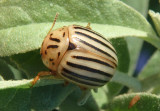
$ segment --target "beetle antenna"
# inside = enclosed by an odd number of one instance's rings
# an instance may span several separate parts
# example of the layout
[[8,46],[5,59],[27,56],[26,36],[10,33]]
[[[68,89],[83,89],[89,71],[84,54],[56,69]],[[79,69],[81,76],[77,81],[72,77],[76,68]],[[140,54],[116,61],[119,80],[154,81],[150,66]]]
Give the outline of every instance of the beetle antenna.
[[48,33],[49,34],[53,28],[55,24],[57,18],[59,14],[57,13],[56,13],[53,23]]

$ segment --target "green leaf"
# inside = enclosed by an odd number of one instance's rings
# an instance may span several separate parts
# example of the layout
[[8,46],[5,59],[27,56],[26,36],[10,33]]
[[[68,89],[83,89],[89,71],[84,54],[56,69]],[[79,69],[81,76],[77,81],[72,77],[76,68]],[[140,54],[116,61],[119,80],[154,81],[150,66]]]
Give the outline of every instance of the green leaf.
[[[1,25],[0,35],[0,51],[2,52],[0,56],[7,56],[15,54],[22,53],[29,51],[34,50],[39,48],[42,41],[50,27],[53,20],[53,15],[55,15],[55,12],[59,12],[60,14],[59,20],[68,21],[70,25],[76,22],[73,21],[79,21],[75,23],[82,25],[80,22],[86,22],[96,23],[95,25],[91,25],[92,28],[98,32],[102,33],[104,36],[112,38],[130,36],[136,37],[140,37],[147,41],[151,43],[158,48],[160,48],[160,46],[158,43],[159,39],[156,38],[156,35],[149,23],[145,19],[144,17],[134,10],[121,2],[116,0],[100,1],[79,1],[77,0],[68,2],[67,0],[62,2],[54,0],[55,1],[45,1],[41,0],[37,1],[29,1],[25,0],[21,1],[14,1],[4,2],[4,1],[0,3],[0,7],[4,10],[13,10],[6,13],[4,11],[0,12],[0,16],[1,16],[0,20],[3,21]],[[69,24],[65,23],[58,23],[57,21],[56,26],[62,27]],[[8,19],[11,14],[9,13],[16,13],[9,19]],[[68,9],[67,14],[65,9]],[[14,22],[17,24],[10,24]],[[89,5],[91,7],[85,7]],[[20,9],[22,11],[16,11]],[[51,24],[45,24],[49,22]],[[104,10],[104,6],[106,10],[108,11]],[[84,27],[87,24],[85,23]],[[101,13],[101,17],[100,14],[98,14]]]
[[156,74],[160,73],[160,69],[158,64],[160,63],[160,58],[159,60],[160,55],[160,51],[158,49],[158,52],[157,50],[148,62],[148,64],[146,64],[146,65],[141,72],[139,76],[139,79],[144,79],[155,74]]
[[132,7],[142,14],[142,15],[146,16],[148,12],[148,6],[149,0],[120,0],[122,1],[128,5]]
[[0,75],[2,75],[5,80],[7,80],[13,78],[14,78],[13,75],[13,74],[10,68],[6,62],[2,59],[0,59]]
[[[138,56],[139,58],[139,54],[142,44],[143,40],[142,40],[138,38],[133,38],[134,37],[130,38],[126,38],[128,46],[129,53],[130,55],[130,59],[129,70],[128,75],[132,75],[133,72],[135,68],[137,62]],[[141,1],[137,0],[122,0],[123,2],[132,7],[139,12],[144,16],[146,17],[148,13],[148,10],[149,0],[139,0]]]
[[130,77],[127,75],[121,72],[116,72],[116,73],[112,79],[111,81],[114,82],[122,84],[128,87],[133,89],[135,91],[141,91],[141,84],[136,78]]
[[[33,80],[24,80],[20,81],[20,80],[18,81],[0,81],[0,103],[0,109],[3,111],[8,110],[6,111],[11,111],[14,109],[17,111],[22,110],[27,111],[31,109],[40,110],[47,110],[45,109],[51,110],[55,108],[62,103],[67,96],[75,89],[75,87],[74,85],[70,85],[65,87],[61,84],[59,83],[62,83],[62,81],[58,81],[54,80],[50,81],[48,79],[47,84],[45,81],[45,87],[38,87],[44,85],[44,80],[42,80],[35,85],[37,87],[35,88],[30,89],[31,83],[29,83]],[[58,84],[60,85],[53,85],[54,84]],[[50,85],[51,83],[52,85]],[[46,86],[47,85],[49,86]]]
[[11,56],[10,57],[11,62],[13,62],[18,69],[24,72],[27,77],[27,78],[31,78],[35,77],[38,73],[38,72],[43,71],[48,71],[48,70],[44,65],[42,62],[41,56],[40,55],[40,51],[38,50],[33,50],[35,51],[26,52],[28,53],[19,54]]
[[[27,12],[23,10],[20,6],[12,5],[11,6],[11,2],[9,2],[9,0],[8,1],[7,5],[8,4],[10,6],[4,6],[2,5],[6,3],[4,1],[1,1],[0,6],[0,11],[1,9],[0,15],[0,19],[4,21],[1,21],[0,25],[0,29],[5,29],[10,27],[14,27],[19,25],[19,23],[28,24],[33,22],[31,18],[27,13]],[[13,0],[12,2],[14,2]]]
[[72,111],[74,109],[76,111],[99,111],[99,108],[96,102],[95,101],[92,96],[90,96],[86,103],[82,106],[78,106],[77,103],[78,98],[79,100],[81,93],[82,95],[82,90],[81,92],[78,88],[77,90],[75,90],[72,94],[68,96],[66,100],[60,105],[60,110],[63,111]]
[[[117,70],[123,72],[127,72],[125,73],[126,75],[129,69],[130,63],[130,55],[128,50],[128,46],[125,39],[121,38],[117,38],[119,39],[112,39],[111,41],[117,52],[118,60],[119,60],[118,62],[118,66]],[[118,94],[123,86],[121,85],[123,84],[118,83],[110,82],[104,87],[107,87],[108,91],[106,93],[104,90],[104,88],[100,88],[100,91],[99,91],[97,96],[95,96],[98,104],[101,107],[106,107],[106,103],[108,103],[108,101],[112,99],[114,96]],[[108,99],[103,99],[99,98],[103,95],[104,95],[104,93],[108,94],[106,96],[106,97],[104,96],[103,98],[107,98]],[[121,43],[119,44],[116,43]]]
[[160,86],[155,86],[152,92],[153,94],[160,95]]
[[[31,85],[31,81],[34,81],[31,79],[32,80],[27,80],[23,79],[25,80],[11,80],[7,81],[3,80],[5,81],[0,81],[0,87],[1,91],[2,89],[13,88],[30,88],[32,84]],[[44,86],[47,85],[60,84],[64,82],[65,81],[56,79],[52,76],[47,76],[49,77],[44,77],[40,79],[42,80],[38,80],[36,84],[35,83],[34,87]],[[46,80],[47,78],[47,82]]]
[[16,111],[28,111],[29,108],[30,110],[29,102],[30,104],[30,93],[31,93],[30,89],[24,89],[26,88],[19,89],[9,88],[7,89],[1,90],[0,93],[1,97],[0,95],[1,102],[0,100],[0,110],[3,111],[13,111],[13,108]]
[[[20,0],[2,0],[0,3],[0,45],[0,57],[10,56],[12,64],[6,64],[5,68],[10,65],[21,72],[25,73],[25,75],[22,74],[22,78],[30,78],[35,77],[39,71],[46,70],[40,59],[39,50],[41,44],[43,40],[50,28],[56,12],[58,12],[59,16],[57,20],[56,25],[54,29],[67,25],[78,24],[85,27],[89,21],[91,24],[91,28],[105,36],[106,38],[111,39],[126,37],[136,37],[141,38],[151,43],[159,49],[160,49],[160,41],[150,25],[145,18],[133,9],[129,7],[120,1],[116,0],[99,1],[95,0],[89,1],[84,0],[78,1],[79,0],[65,1],[66,0],[59,1],[55,0],[49,1],[40,0],[36,1]],[[24,82],[24,80],[14,82],[12,81],[2,81],[3,85],[1,83],[0,87],[2,86],[4,87],[0,90],[1,96],[0,100],[4,100],[7,104],[1,103],[0,106],[6,106],[1,110],[9,110],[12,108],[16,110],[22,110],[20,109],[29,110],[52,110],[56,107],[60,105],[63,101],[75,88],[75,86],[63,87],[61,85],[62,81],[57,81],[57,83],[55,79],[42,79],[36,83],[36,87],[32,89],[29,89],[30,81]],[[122,50],[116,48],[119,55],[119,70],[127,72],[129,61],[124,59],[129,57],[127,47],[124,41],[119,39],[121,41],[115,40],[114,47],[119,47],[122,45]],[[112,81],[128,86],[136,91],[140,89],[140,83],[135,79],[120,74],[117,76],[116,74]],[[93,104],[85,108],[88,110],[96,110],[97,105]],[[76,108],[75,102],[76,98],[65,103],[67,108],[71,108],[68,103],[74,103]],[[125,67],[121,67],[123,63],[127,63]],[[10,68],[11,72],[16,72],[11,68]],[[123,50],[123,54],[119,53]]]
[[[26,110],[28,107],[29,102],[27,101],[29,101],[30,91],[27,89],[26,88],[28,85],[29,81],[25,81],[25,80],[23,81],[0,81],[0,101],[1,99],[0,104],[0,110],[5,111],[5,110],[10,111],[14,109],[16,110],[14,111],[22,110],[26,111]],[[20,89],[18,88],[22,88],[22,90]],[[18,106],[20,107],[17,107]]]
[[140,53],[143,41],[144,40],[142,40],[138,38],[126,38],[127,43],[128,45],[128,49],[130,57],[130,61],[128,75],[132,75],[134,71],[138,60],[139,54]]
[[0,74],[0,81],[3,81],[4,79]]
[[18,87],[23,88],[28,88],[26,87],[30,88],[28,87],[32,84],[30,84],[31,80],[18,80],[12,81],[14,80],[11,80],[7,81],[0,81],[0,89],[3,90],[1,89],[14,88]]
[[[45,35],[46,35],[45,33],[48,29],[47,30],[44,28],[44,24],[33,24],[31,25],[27,25],[15,27],[2,30],[0,30],[0,47],[1,45],[0,51],[2,51],[2,54],[1,52],[0,56],[7,56],[15,54],[22,53],[36,49],[38,49],[40,46],[42,42]],[[37,29],[39,30],[34,30]],[[4,48],[6,49],[3,49]]]
[[122,84],[119,82],[110,82],[107,84],[108,92],[105,94],[107,94],[108,100],[107,102],[112,100],[113,98],[119,94],[121,90],[124,86],[124,84]]
[[40,110],[45,111],[43,110],[48,110],[50,111],[54,109],[58,106],[65,100],[68,95],[69,95],[74,91],[76,87],[74,85],[70,85],[65,87],[61,84],[57,85],[51,85],[43,87],[41,87],[33,88],[31,98],[30,105],[32,110],[33,109],[38,111]]
[[[153,95],[155,94],[143,93],[134,93],[132,94],[126,94],[115,97],[111,103],[109,105],[109,111],[158,111],[160,110],[159,103],[160,105],[160,100],[159,96]],[[128,109],[129,104],[133,97],[137,95],[140,96],[140,100],[134,105],[133,106],[132,108]]]
[[149,14],[151,17],[154,23],[156,30],[160,37],[160,14],[159,13],[155,13],[155,12],[151,10],[150,9]]
[[155,93],[155,90],[159,90],[160,89],[159,85],[160,83],[159,79],[160,81],[160,71],[159,73],[152,75],[142,80],[141,79],[142,85],[142,91],[148,92],[147,91],[155,94],[160,93],[160,92],[156,91]]
[[[130,61],[130,57],[127,44],[125,39],[121,38],[117,38],[119,39],[113,39],[111,40],[112,44],[115,48],[117,53],[118,61],[118,66],[117,70],[121,71],[122,72],[128,72]],[[119,43],[121,44],[116,44]]]
[[105,105],[109,102],[108,99],[107,95],[106,95],[108,91],[107,87],[105,86],[107,85],[104,86],[100,88],[99,87],[97,92],[93,92],[92,90],[92,94],[95,100],[99,107],[99,108],[103,109],[101,108],[105,107]]

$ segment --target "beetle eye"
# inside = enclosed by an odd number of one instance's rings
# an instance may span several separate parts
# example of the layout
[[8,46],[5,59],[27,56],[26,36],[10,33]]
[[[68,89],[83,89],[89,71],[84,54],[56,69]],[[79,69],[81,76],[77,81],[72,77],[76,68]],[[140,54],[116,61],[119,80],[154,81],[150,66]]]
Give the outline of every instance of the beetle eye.
[[73,43],[69,42],[68,50],[72,50],[76,48],[76,47]]

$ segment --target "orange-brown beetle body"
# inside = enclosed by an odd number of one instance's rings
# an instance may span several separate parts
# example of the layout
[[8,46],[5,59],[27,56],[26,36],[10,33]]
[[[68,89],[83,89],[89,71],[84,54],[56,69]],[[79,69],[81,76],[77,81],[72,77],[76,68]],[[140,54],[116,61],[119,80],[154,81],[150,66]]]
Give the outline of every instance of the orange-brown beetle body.
[[[91,30],[89,26],[85,27],[80,26],[76,25],[71,25],[69,26],[65,26],[61,28],[49,32],[47,36],[45,38],[42,44],[41,51],[42,60],[45,65],[51,70],[50,74],[52,74],[69,82],[71,82],[81,87],[81,88],[92,89],[103,86],[104,85],[112,78],[117,66],[118,62],[116,52],[114,48],[108,40],[98,33],[92,30]],[[41,74],[39,74],[37,78],[36,78],[33,83],[34,85]],[[43,76],[46,74],[42,74]]]

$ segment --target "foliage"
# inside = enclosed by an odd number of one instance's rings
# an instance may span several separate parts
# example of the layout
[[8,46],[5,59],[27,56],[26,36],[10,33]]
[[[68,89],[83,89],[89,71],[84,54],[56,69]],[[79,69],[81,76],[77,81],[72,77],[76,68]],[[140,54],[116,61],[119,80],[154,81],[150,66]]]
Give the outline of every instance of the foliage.
[[[159,91],[160,87],[158,87],[160,75],[159,64],[158,60],[160,55],[159,51],[160,47],[160,40],[159,36],[160,32],[160,14],[150,10],[149,13],[155,25],[155,28],[152,27],[145,17],[147,14],[149,5],[150,5],[148,0],[137,0],[131,1],[123,0],[123,2],[118,0],[72,0],[68,1],[62,0],[35,0],[31,1],[27,0],[1,0],[0,3],[0,74],[0,111],[26,111],[30,110],[43,111],[50,111],[57,108],[61,111],[70,111],[74,109],[77,111],[97,111],[101,110],[112,111],[128,111],[128,104],[135,95],[140,95],[140,99],[129,111],[140,111],[144,110],[156,111],[160,110],[159,103],[160,105]],[[78,106],[76,103],[80,96],[81,92],[78,87],[72,84],[65,87],[63,85],[64,80],[57,80],[52,77],[43,78],[32,88],[30,88],[31,82],[38,72],[45,70],[47,70],[41,60],[39,52],[40,47],[43,40],[50,28],[56,12],[58,12],[59,16],[54,29],[64,26],[75,24],[86,26],[90,21],[92,29],[100,33],[110,40],[116,49],[118,57],[119,63],[116,73],[110,83],[99,89],[98,93],[92,92],[92,95],[84,106]],[[158,50],[153,56],[138,78],[134,78],[130,75],[133,73],[141,46],[142,40],[146,41],[156,47]],[[119,94],[123,86],[126,86],[130,88],[128,94]],[[137,11],[129,6],[130,5],[138,10]],[[127,6],[124,2],[128,4]]]

